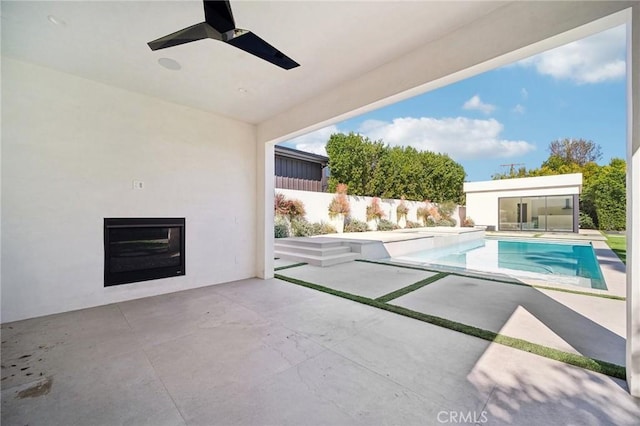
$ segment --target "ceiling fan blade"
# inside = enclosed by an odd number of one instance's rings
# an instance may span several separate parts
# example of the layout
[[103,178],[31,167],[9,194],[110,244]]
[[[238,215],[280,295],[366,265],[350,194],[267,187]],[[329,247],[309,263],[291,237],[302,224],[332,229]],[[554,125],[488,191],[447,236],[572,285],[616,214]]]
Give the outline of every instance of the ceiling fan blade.
[[235,29],[235,23],[229,1],[224,0],[218,1],[204,0],[203,2],[204,6],[205,20],[209,25],[221,33],[223,33]]
[[261,58],[284,69],[288,70],[299,66],[299,64],[275,48],[255,34],[249,31],[239,30],[244,32],[243,34],[224,41],[236,47]]
[[189,27],[147,43],[152,50],[157,50],[191,42],[207,38],[212,38],[222,40],[221,35],[208,25],[208,24],[204,22]]

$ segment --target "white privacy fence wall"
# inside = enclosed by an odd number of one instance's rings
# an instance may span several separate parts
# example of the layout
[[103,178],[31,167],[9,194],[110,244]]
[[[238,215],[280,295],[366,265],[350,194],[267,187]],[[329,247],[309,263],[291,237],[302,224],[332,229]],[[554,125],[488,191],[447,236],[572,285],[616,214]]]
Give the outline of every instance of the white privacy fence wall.
[[[335,194],[285,189],[276,188],[275,193],[281,193],[289,199],[297,199],[303,202],[306,213],[305,217],[310,222],[330,221],[328,208]],[[371,205],[373,197],[348,195],[351,211],[350,217],[366,222],[366,208]],[[381,198],[379,203],[381,208],[385,214],[384,218],[396,223],[398,222],[396,210],[402,200],[396,199],[385,199]],[[410,221],[419,222],[417,218],[417,209],[426,205],[421,201],[412,201],[404,200],[405,204],[409,209],[406,219]],[[456,222],[456,226],[460,226],[460,221],[459,214],[460,206],[457,206],[452,215],[452,219]]]

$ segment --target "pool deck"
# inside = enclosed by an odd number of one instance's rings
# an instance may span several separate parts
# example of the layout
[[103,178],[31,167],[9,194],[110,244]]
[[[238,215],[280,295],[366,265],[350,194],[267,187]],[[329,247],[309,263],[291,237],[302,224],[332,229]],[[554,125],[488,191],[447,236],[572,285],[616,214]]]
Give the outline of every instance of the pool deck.
[[[587,295],[570,293],[467,276],[449,275],[389,302],[415,311],[432,315],[572,353],[583,355],[620,365],[625,365],[625,340],[626,330],[625,301]],[[277,271],[278,274],[347,293],[374,299],[435,275],[434,272],[416,270],[398,265],[368,263],[358,261],[324,268],[310,265],[303,265]]]
[[[606,238],[597,230],[582,230],[578,233],[538,232],[484,232],[479,235],[477,229],[469,228],[425,227],[427,228],[404,229],[393,231],[380,231],[361,233],[352,233],[334,234],[317,238],[329,240],[352,241],[363,246],[384,245],[384,249],[376,250],[375,253],[383,253],[383,256],[368,257],[363,249],[363,258],[376,259],[386,258],[398,263],[415,264],[415,262],[401,261],[392,258],[402,256],[408,252],[422,250],[429,247],[425,244],[435,244],[430,241],[445,241],[452,238],[481,238],[485,236],[569,242],[574,241],[592,244],[608,290],[601,290],[532,279],[518,279],[517,282],[543,287],[555,287],[559,286],[578,291],[585,291],[598,294],[608,294],[622,297],[626,296],[626,267],[609,247],[606,242]],[[466,274],[480,278],[490,276],[496,277],[494,273],[485,273],[478,271],[465,271]],[[504,275],[500,278],[511,280],[515,278]]]

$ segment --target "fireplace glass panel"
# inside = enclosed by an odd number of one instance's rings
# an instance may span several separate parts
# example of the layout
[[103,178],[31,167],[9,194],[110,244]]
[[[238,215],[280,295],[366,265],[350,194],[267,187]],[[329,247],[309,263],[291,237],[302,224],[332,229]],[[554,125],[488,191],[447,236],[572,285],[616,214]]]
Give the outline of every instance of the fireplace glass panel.
[[110,272],[115,273],[180,265],[180,259],[181,251],[180,247],[181,235],[181,229],[177,227],[164,228],[118,228],[110,230],[110,251],[111,257]]
[[185,218],[106,218],[104,222],[104,248],[105,252],[104,285],[109,286],[185,275]]

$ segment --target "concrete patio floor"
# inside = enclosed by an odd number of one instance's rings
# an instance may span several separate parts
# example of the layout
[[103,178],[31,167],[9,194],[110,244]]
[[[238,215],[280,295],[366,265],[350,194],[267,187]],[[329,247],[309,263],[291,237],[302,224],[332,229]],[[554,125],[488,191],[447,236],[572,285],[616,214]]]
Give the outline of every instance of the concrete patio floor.
[[[619,365],[625,366],[625,350],[626,318],[625,301],[564,292],[458,275],[450,275],[388,302],[415,311],[436,316],[568,352],[582,355]],[[298,279],[356,295],[372,298],[380,297],[434,275],[436,273],[411,269],[397,265],[362,262],[354,262],[325,268],[309,265],[298,266],[277,272],[284,276]]]
[[451,416],[475,416],[476,424],[528,424],[633,425],[640,419],[640,402],[628,395],[625,382],[592,372],[275,279],[266,281],[252,279],[2,325],[2,425],[134,424],[167,425],[399,424],[406,425],[451,423]]

